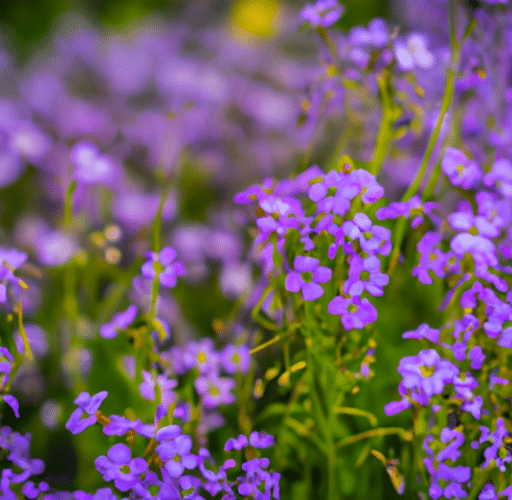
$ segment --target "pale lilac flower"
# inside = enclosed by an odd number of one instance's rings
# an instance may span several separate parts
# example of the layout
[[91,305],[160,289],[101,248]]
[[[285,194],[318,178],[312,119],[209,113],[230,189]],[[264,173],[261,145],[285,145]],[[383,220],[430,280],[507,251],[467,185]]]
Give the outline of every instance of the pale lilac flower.
[[101,155],[97,146],[87,142],[78,142],[70,151],[70,158],[71,162],[75,168],[74,173],[75,179],[86,184],[102,184],[113,187],[114,183],[119,180],[121,174],[120,169],[108,155]]
[[339,4],[337,0],[318,0],[314,5],[310,4],[305,6],[300,13],[301,19],[310,23],[314,27],[321,26],[325,28],[329,27],[335,23],[342,15],[344,11],[344,7]]
[[406,39],[399,39],[394,42],[394,54],[399,68],[404,71],[411,71],[418,67],[422,69],[429,69],[435,64],[435,58],[432,52],[427,49],[427,41],[424,35],[417,33],[410,33]]
[[225,371],[230,374],[235,374],[238,370],[242,373],[248,373],[250,366],[251,360],[248,346],[239,345],[241,346],[227,345],[222,352],[220,356],[220,361]]
[[442,170],[454,186],[459,186],[465,189],[470,189],[476,186],[476,184],[482,179],[482,172],[480,167],[475,161],[468,159],[462,151],[454,148],[448,147],[442,160],[441,165]]
[[199,376],[194,382],[194,386],[197,392],[201,397],[202,402],[206,408],[211,408],[223,404],[230,404],[235,401],[235,397],[231,391],[236,385],[234,379],[223,377],[219,377],[212,374],[208,376]]

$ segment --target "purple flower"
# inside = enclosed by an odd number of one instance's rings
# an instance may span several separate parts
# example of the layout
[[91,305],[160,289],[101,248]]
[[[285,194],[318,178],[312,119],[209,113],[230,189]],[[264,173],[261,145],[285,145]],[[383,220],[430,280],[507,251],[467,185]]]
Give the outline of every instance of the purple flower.
[[137,314],[137,310],[136,306],[131,304],[126,311],[117,314],[113,316],[112,320],[108,323],[104,324],[100,329],[100,335],[104,338],[110,339],[116,337],[119,330],[123,330],[127,328],[134,320]]
[[481,346],[475,346],[470,349],[468,354],[468,358],[471,362],[471,369],[480,370],[486,357],[482,350]]
[[491,171],[484,176],[484,184],[489,187],[496,186],[498,190],[505,198],[512,198],[512,163],[510,160],[502,158],[497,160],[493,163]]
[[358,254],[353,254],[350,259],[349,278],[344,284],[343,291],[351,296],[360,296],[365,290],[372,295],[381,297],[384,293],[382,287],[388,284],[389,278],[387,275],[380,272],[381,263],[378,257],[373,255],[365,259],[361,258]]
[[[462,466],[452,466],[452,463],[456,461],[461,455],[459,448],[464,442],[464,435],[458,431],[447,428],[443,428],[440,437],[441,442],[447,444],[436,456],[428,444],[433,441],[433,435],[427,435],[423,443],[423,447],[427,455],[423,461],[427,470],[431,476],[431,484],[429,490],[430,497],[436,499],[444,495],[447,498],[452,498],[453,494],[457,498],[467,497],[467,494],[462,487],[462,483],[469,481],[471,477],[471,468]],[[439,480],[442,480],[446,486],[443,488]],[[443,462],[449,459],[450,465]]]
[[246,436],[242,434],[235,438],[230,438],[226,441],[224,449],[225,451],[240,450],[248,445],[248,440]]
[[230,378],[216,376],[216,375],[211,374],[208,376],[199,376],[194,382],[194,386],[198,394],[201,396],[202,402],[206,408],[211,408],[219,405],[220,404],[230,404],[234,402],[235,398],[231,391],[236,386],[235,381]]
[[28,499],[33,499],[37,498],[40,493],[43,493],[49,490],[49,486],[47,482],[41,481],[38,486],[32,481],[28,481],[23,485],[22,492]]
[[332,299],[328,305],[328,312],[331,314],[341,315],[341,322],[346,330],[355,329],[361,329],[368,324],[374,322],[377,318],[377,311],[373,305],[369,302],[367,298],[361,298],[357,296],[350,298],[346,298],[339,296]]
[[101,155],[97,147],[91,143],[85,142],[78,142],[70,151],[70,156],[71,162],[75,167],[74,175],[77,180],[87,184],[103,184],[111,186],[117,181],[121,173],[120,169],[107,155]]
[[256,448],[264,449],[275,445],[274,437],[268,433],[262,432],[253,431],[250,435],[249,439],[250,445]]
[[493,485],[489,483],[487,483],[483,488],[478,496],[478,500],[498,500],[497,494],[495,489]]
[[479,235],[474,235],[466,232],[464,233],[460,233],[453,238],[450,243],[451,250],[459,257],[463,257],[467,253],[472,257],[476,265],[481,265],[496,266],[498,262],[495,245],[490,239]]
[[454,383],[455,379],[459,372],[458,368],[447,360],[441,359],[438,353],[433,349],[419,351],[417,356],[407,356],[401,359],[399,364],[398,371],[403,377],[398,389],[401,396],[408,396],[413,400],[424,406],[428,404],[432,396],[443,392],[445,385],[449,383]]
[[[295,292],[302,290],[303,299],[307,301],[312,301],[317,299],[323,295],[324,290],[318,283],[326,283],[331,279],[332,275],[331,269],[319,265],[319,260],[315,258],[306,256],[297,256],[294,260],[294,267],[295,271],[291,271],[287,276],[285,280],[285,286],[288,291]],[[307,273],[307,282],[302,276]]]
[[191,469],[195,468],[197,464],[197,458],[190,452],[192,448],[192,439],[187,435],[180,435],[165,441],[158,446],[157,445],[156,451],[161,459],[164,463],[165,470],[169,473],[170,476],[176,478],[181,476],[186,468]]
[[115,435],[121,436],[133,429],[138,434],[149,438],[153,437],[155,430],[155,425],[151,424],[144,424],[138,419],[134,421],[130,420],[123,416],[114,415],[110,415],[109,418],[112,421],[103,427],[103,433],[110,436]]
[[[108,391],[102,391],[91,397],[88,392],[83,392],[73,401],[79,407],[72,413],[65,426],[68,430],[74,434],[80,433],[88,427],[94,425],[96,422],[96,413],[104,399],[108,396]],[[83,419],[81,418],[84,412],[90,416]]]
[[440,334],[439,329],[434,329],[430,328],[428,324],[424,323],[415,330],[404,332],[402,336],[403,339],[415,339],[420,340],[424,338],[434,343],[438,343]]
[[99,456],[95,461],[96,469],[102,474],[105,481],[109,481],[114,480],[114,484],[117,489],[124,492],[130,490],[134,485],[140,481],[139,475],[146,471],[148,466],[145,460],[139,457],[131,459],[131,451],[129,447],[122,443],[118,443],[111,447],[107,453],[107,456]]
[[305,21],[307,21],[314,27],[321,26],[325,28],[329,27],[335,23],[342,15],[344,11],[344,7],[339,4],[337,0],[319,0],[313,5],[309,4],[304,7],[300,13],[300,17]]
[[468,159],[463,152],[454,148],[448,147],[442,160],[441,165],[442,170],[454,186],[459,186],[465,189],[470,189],[476,186],[482,176],[482,171],[476,162]]
[[[492,217],[490,214],[486,216],[482,215],[473,215],[471,204],[464,202],[459,205],[457,212],[451,213],[448,217],[448,221],[453,229],[460,231],[465,231],[474,234],[479,234],[483,236],[491,238],[499,236],[504,222],[496,213]],[[481,195],[485,193],[477,193]]]
[[176,286],[177,280],[177,276],[181,276],[185,274],[185,269],[183,265],[180,261],[175,261],[177,255],[175,250],[171,247],[164,247],[159,254],[152,252],[148,252],[147,256],[150,260],[145,263],[141,268],[141,272],[144,277],[148,279],[153,279],[157,274],[162,285],[169,288]]
[[390,230],[381,226],[373,225],[371,220],[366,214],[359,212],[354,215],[353,220],[349,220],[344,222],[341,227],[334,225],[328,228],[329,233],[335,236],[336,240],[328,250],[328,256],[332,259],[335,257],[338,246],[342,244],[345,236],[354,242],[352,245],[347,244],[344,249],[349,253],[353,253],[354,249],[354,243],[357,241],[363,251],[370,255],[380,254],[387,255],[391,252],[391,244],[390,240],[391,234]]
[[405,216],[407,218],[412,218],[411,227],[415,228],[424,222],[424,216],[426,215],[433,219],[436,219],[433,211],[441,206],[437,203],[431,202],[422,203],[420,196],[415,195],[410,200],[403,202],[391,202],[387,207],[383,207],[377,210],[376,217],[378,220],[395,219],[401,216]]
[[247,373],[249,370],[251,362],[250,352],[248,347],[243,345],[238,346],[232,345],[227,345],[222,352],[220,356],[220,361],[225,371],[230,374],[235,374],[238,370],[242,373]]
[[432,284],[432,279],[429,271],[433,271],[433,273],[441,279],[445,276],[451,260],[455,262],[455,255],[451,252],[443,253],[438,246],[441,241],[441,237],[436,233],[428,231],[421,239],[417,246],[418,251],[420,254],[419,264],[413,268],[412,275],[417,277],[420,282],[424,284]]
[[394,54],[399,68],[404,71],[411,71],[418,67],[424,69],[429,69],[434,65],[435,61],[434,55],[427,49],[427,42],[426,37],[418,33],[412,33],[408,35],[406,40],[399,39],[394,42]]
[[[4,387],[7,383],[10,377],[10,374],[14,363],[14,359],[9,351],[6,347],[0,346],[0,387]],[[19,404],[16,398],[9,394],[5,394],[2,396],[0,396],[3,401],[11,407],[15,414],[18,419],[19,417]]]
[[143,398],[151,401],[155,401],[155,390],[157,385],[159,389],[160,399],[161,404],[166,408],[177,399],[177,395],[172,389],[176,387],[178,384],[177,380],[167,378],[165,375],[159,375],[155,378],[150,372],[143,370],[142,373],[143,377],[143,381],[139,386],[139,391]]
[[196,366],[201,374],[214,373],[218,372],[219,355],[214,351],[213,341],[207,337],[198,342],[189,342],[185,347],[183,352],[179,354],[180,357],[185,369],[189,370]]

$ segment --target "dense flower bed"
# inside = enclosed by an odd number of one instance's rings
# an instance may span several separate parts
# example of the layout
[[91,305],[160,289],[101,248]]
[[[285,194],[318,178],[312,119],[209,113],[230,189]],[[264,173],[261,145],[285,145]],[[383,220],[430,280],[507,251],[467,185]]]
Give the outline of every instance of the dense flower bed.
[[[335,0],[320,0],[297,11],[262,0],[232,11],[229,23],[194,30],[185,18],[170,24],[148,18],[129,35],[100,32],[77,17],[68,16],[48,47],[20,70],[7,50],[0,48],[0,186],[2,190],[0,398],[0,498],[61,499],[308,499],[426,498],[512,499],[512,396],[510,358],[512,343],[512,85],[512,14],[507,1],[396,2],[399,23],[376,18],[367,25],[340,29],[346,8]],[[252,31],[244,13],[264,21]]]

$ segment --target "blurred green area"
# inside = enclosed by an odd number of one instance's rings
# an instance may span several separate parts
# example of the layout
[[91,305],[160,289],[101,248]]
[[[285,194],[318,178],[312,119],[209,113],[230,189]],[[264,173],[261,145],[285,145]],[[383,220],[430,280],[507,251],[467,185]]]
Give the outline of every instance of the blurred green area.
[[[60,16],[69,11],[79,12],[93,23],[119,29],[147,15],[158,15],[165,19],[171,19],[184,12],[190,13],[187,20],[193,24],[197,16],[207,19],[211,22],[213,12],[218,15],[214,19],[228,15],[235,0],[73,0],[0,0],[0,33],[6,38],[9,47],[21,61],[25,60],[34,48],[40,46],[58,24]],[[346,29],[359,24],[365,24],[375,17],[389,17],[390,2],[385,0],[346,0],[340,3],[345,5],[345,13],[339,23],[340,27]],[[306,0],[290,0],[285,2],[281,0],[279,3],[283,5],[292,5],[300,8],[307,3],[313,3]],[[240,5],[250,0],[237,0]],[[209,16],[200,16],[206,11]]]

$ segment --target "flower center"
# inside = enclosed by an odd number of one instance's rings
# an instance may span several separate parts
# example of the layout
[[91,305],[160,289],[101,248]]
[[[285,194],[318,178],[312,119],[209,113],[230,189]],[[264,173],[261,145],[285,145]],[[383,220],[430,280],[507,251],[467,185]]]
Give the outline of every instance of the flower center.
[[218,387],[216,386],[210,386],[209,391],[210,395],[216,397],[214,396],[218,396],[220,393],[220,391]]
[[420,367],[420,371],[422,376],[427,378],[432,376],[435,370],[435,368],[434,366],[430,367],[428,367],[421,365]]
[[124,465],[120,467],[120,472],[123,473],[127,474],[130,473],[130,467],[128,465]]

